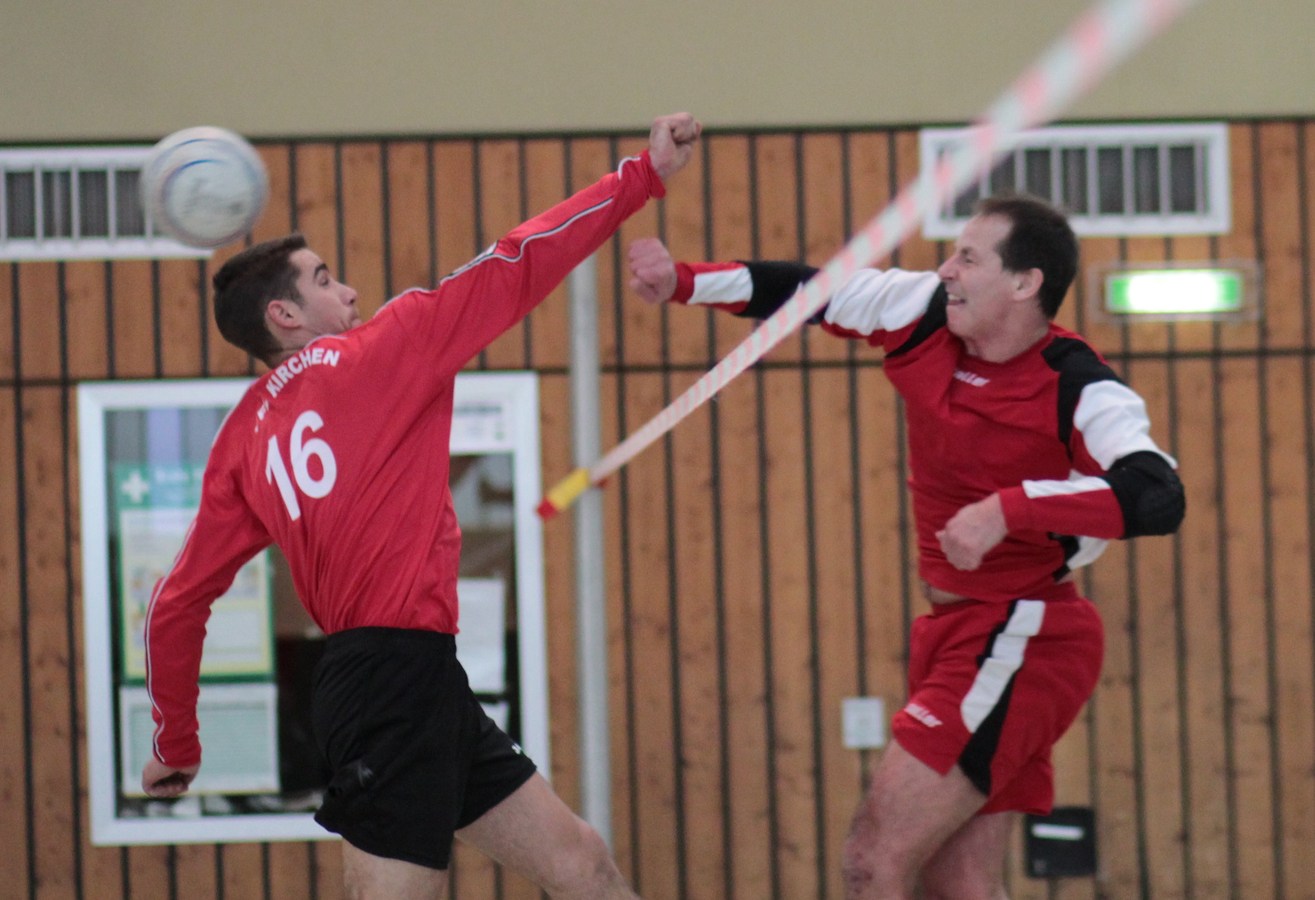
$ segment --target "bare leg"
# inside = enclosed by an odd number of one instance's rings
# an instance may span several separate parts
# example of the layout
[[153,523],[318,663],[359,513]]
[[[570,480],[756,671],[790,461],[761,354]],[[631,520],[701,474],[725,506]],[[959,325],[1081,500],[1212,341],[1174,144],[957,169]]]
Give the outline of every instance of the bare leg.
[[867,794],[854,818],[844,851],[844,876],[847,900],[905,900],[913,897],[919,874],[936,853],[980,808],[986,799],[957,767],[942,776],[904,750],[898,743],[892,743],[878,766]]
[[500,863],[527,877],[555,898],[578,898],[582,900],[638,900],[621,875],[606,845],[596,831],[571,811],[540,775],[536,774],[513,794],[470,825],[457,832],[457,836]]
[[973,817],[944,843],[923,868],[922,883],[924,900],[1007,900],[1004,885],[1004,865],[1009,838],[1018,818],[1018,813],[1006,812]]
[[343,863],[343,881],[346,900],[444,900],[447,887],[447,872],[428,868],[400,860],[374,856],[353,846],[344,839],[342,843]]

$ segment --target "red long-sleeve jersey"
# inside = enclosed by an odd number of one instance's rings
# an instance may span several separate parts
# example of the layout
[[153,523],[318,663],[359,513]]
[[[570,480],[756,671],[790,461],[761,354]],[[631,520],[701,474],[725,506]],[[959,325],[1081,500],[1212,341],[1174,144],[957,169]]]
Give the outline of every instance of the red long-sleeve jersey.
[[321,337],[254,382],[221,426],[208,460],[198,512],[173,567],[154,590],[146,621],[147,683],[156,724],[154,751],[161,761],[179,768],[200,762],[195,710],[202,645],[211,605],[230,585],[241,565],[272,542],[286,555],[299,598],[326,634],[368,625],[457,633],[458,624],[457,582],[461,536],[449,490],[449,441],[456,374],[474,355],[521,319],[651,197],[663,196],[663,186],[646,153],[623,161],[616,172],[515,229],[433,289],[408,291],[390,301],[367,323],[342,334]]
[[[911,492],[917,535],[920,575],[928,584],[952,594],[992,601],[1050,597],[1071,570],[1098,557],[1109,539],[1174,531],[1182,517],[1182,488],[1175,472],[1176,462],[1153,442],[1144,401],[1115,375],[1098,353],[1077,335],[1053,324],[1037,344],[1005,363],[991,363],[969,355],[962,342],[946,328],[946,294],[935,272],[862,270],[840,287],[816,320],[829,333],[866,342],[885,351],[884,372],[905,401]],[[765,317],[786,301],[815,270],[793,263],[678,263],[675,303],[711,306],[749,317]],[[1001,498],[1009,535],[971,572],[950,565],[935,535],[957,511],[994,493]]]

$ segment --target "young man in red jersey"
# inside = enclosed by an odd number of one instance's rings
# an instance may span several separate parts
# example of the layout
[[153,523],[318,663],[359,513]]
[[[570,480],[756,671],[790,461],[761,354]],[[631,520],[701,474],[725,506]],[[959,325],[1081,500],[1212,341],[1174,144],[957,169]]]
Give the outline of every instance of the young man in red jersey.
[[[893,737],[853,821],[844,854],[845,895],[852,900],[910,897],[1000,900],[1008,835],[1019,812],[1049,813],[1054,801],[1050,751],[1094,690],[1103,656],[1103,629],[1094,605],[1078,595],[1070,572],[1095,558],[1109,539],[1174,532],[1182,519],[1185,501],[1175,462],[1152,442],[1144,403],[1083,339],[1051,322],[1077,272],[1078,242],[1064,216],[1038,199],[1013,197],[985,199],[937,273],[865,269],[840,286],[817,319],[826,331],[883,349],[885,373],[904,400],[920,573],[930,610],[912,626],[908,703],[892,720]],[[661,243],[648,238],[630,247],[632,285],[645,300],[712,307],[762,319],[780,307],[816,270],[794,263],[676,264]]]
[[209,608],[253,554],[275,542],[287,558],[300,601],[329,639],[315,678],[313,708],[316,738],[333,774],[317,821],[343,837],[345,891],[352,898],[442,898],[454,835],[538,884],[556,898],[634,898],[599,835],[569,810],[521,751],[482,711],[455,656],[460,535],[447,482],[455,377],[473,356],[521,319],[652,197],[664,195],[663,182],[688,162],[701,127],[683,112],[654,120],[648,149],[593,185],[518,227],[433,289],[407,291],[362,324],[355,290],[339,282],[299,235],[259,244],[236,255],[215,274],[215,315],[223,337],[269,365],[224,421],[208,459],[199,511],[171,572],[156,586],[146,624],[148,684],[157,726],[142,785],[151,797],[175,797],[184,793],[201,765],[196,716],[199,665]]

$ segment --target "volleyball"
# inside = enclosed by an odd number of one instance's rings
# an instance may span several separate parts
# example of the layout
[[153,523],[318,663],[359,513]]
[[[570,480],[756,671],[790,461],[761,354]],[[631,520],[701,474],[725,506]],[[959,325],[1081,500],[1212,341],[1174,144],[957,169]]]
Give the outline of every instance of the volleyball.
[[192,247],[213,248],[233,242],[250,232],[264,210],[268,195],[268,177],[263,161],[248,141],[230,130],[212,126],[199,126],[182,129],[162,138],[151,150],[141,174],[142,203],[156,230]]

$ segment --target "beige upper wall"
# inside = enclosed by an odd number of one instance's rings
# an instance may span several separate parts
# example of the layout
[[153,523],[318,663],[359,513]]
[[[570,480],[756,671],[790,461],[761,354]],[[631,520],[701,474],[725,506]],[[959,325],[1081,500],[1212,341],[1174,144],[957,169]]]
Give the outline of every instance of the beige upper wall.
[[[873,125],[968,121],[977,115],[1087,7],[1085,0],[705,0],[487,0],[483,2],[244,0],[198,3],[191,0],[0,0],[0,141],[141,139],[193,124],[222,124],[259,139],[319,135],[587,131],[643,128],[654,114],[688,108],[712,127]],[[1170,31],[1158,38],[1061,118],[1078,119],[1279,116],[1315,114],[1315,55],[1308,46],[1315,29],[1315,0],[1204,0]]]

